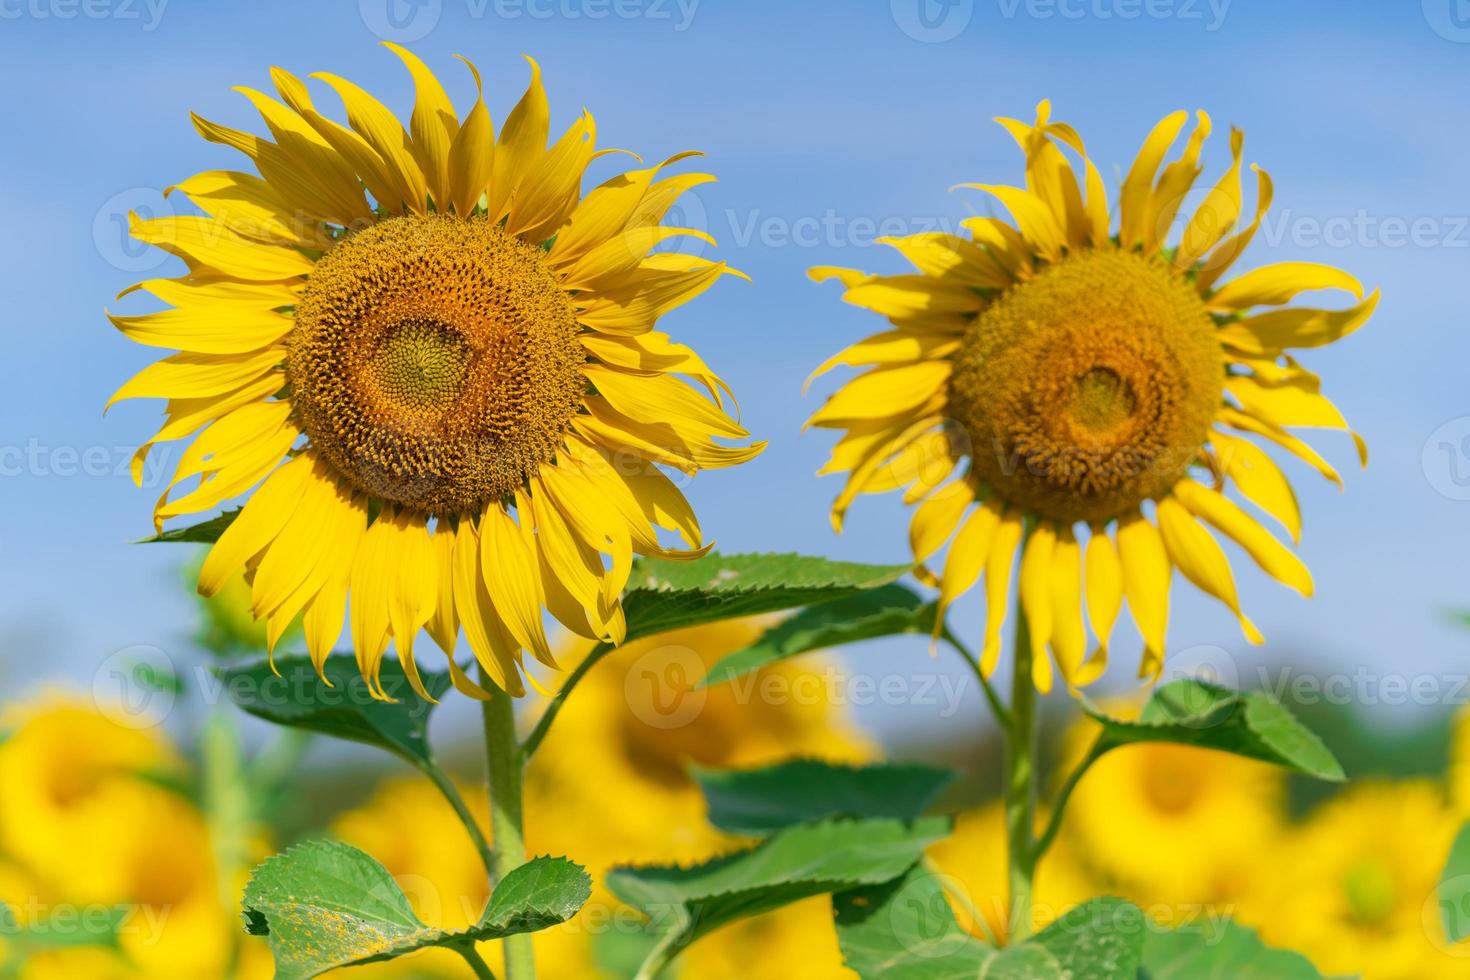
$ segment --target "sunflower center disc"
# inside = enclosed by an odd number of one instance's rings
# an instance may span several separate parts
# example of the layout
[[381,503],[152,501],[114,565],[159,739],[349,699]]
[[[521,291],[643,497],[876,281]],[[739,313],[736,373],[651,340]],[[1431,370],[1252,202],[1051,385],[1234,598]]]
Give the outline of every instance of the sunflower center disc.
[[1187,471],[1203,445],[1222,398],[1224,363],[1212,322],[1194,288],[1166,266],[1134,254],[1105,250],[1071,257],[1008,291],[978,317],[967,333],[950,384],[950,409],[971,440],[974,472],[1006,499],[1057,522],[1106,521],[1168,491]]
[[316,265],[297,310],[286,363],[293,398],[310,441],[350,483],[370,495],[434,514],[465,513],[512,494],[554,453],[582,398],[584,356],[572,303],[542,261],[542,250],[506,235],[485,220],[432,216],[392,218],[355,234],[331,249]]

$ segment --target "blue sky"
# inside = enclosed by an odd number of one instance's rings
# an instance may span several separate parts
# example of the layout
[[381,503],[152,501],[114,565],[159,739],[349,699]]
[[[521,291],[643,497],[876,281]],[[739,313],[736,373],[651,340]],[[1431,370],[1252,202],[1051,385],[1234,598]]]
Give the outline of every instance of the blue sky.
[[[1238,562],[1244,602],[1270,640],[1264,650],[1246,649],[1229,613],[1178,585],[1171,641],[1176,650],[1217,646],[1245,680],[1278,663],[1433,677],[1445,693],[1470,666],[1470,634],[1446,623],[1445,609],[1470,605],[1470,500],[1470,396],[1462,288],[1470,271],[1470,132],[1462,112],[1470,74],[1470,8],[1459,0],[1396,3],[1256,0],[781,0],[389,0],[225,3],[167,0],[0,0],[0,64],[4,65],[0,260],[5,286],[0,322],[6,376],[0,398],[0,673],[14,691],[58,676],[85,685],[110,653],[141,643],[183,654],[191,607],[178,582],[182,550],[127,543],[147,534],[154,490],[136,490],[118,464],[156,424],[158,403],[127,403],[102,416],[105,398],[151,356],[114,332],[101,313],[119,290],[160,267],[122,242],[117,218],[189,174],[241,162],[193,133],[188,111],[243,128],[259,124],[233,85],[268,86],[267,67],[341,73],[406,111],[410,83],[379,37],[408,41],[468,105],[471,81],[451,55],[469,55],[484,72],[491,109],[500,120],[525,87],[524,52],[542,63],[556,119],[565,125],[584,104],[597,115],[602,145],[630,147],[650,159],[697,147],[721,183],[702,189],[686,213],[720,239],[719,253],[753,276],[753,285],[730,280],[665,322],[734,384],[750,428],[772,445],[753,465],[699,477],[690,490],[708,531],[727,550],[796,550],[871,561],[904,560],[906,518],[897,500],[872,498],[856,506],[844,536],[833,537],[825,515],[838,482],[813,477],[831,439],[798,429],[829,385],[803,400],[800,382],[827,354],[879,325],[804,276],[809,265],[836,264],[895,271],[900,263],[871,241],[877,232],[947,228],[985,204],[956,182],[1020,182],[1020,155],[992,116],[1029,117],[1042,97],[1079,129],[1109,182],[1127,165],[1147,129],[1168,110],[1203,107],[1216,119],[1206,184],[1228,164],[1227,125],[1246,130],[1246,157],[1272,171],[1278,203],[1247,264],[1304,259],[1340,264],[1385,293],[1378,315],[1358,336],[1306,359],[1373,449],[1370,469],[1358,471],[1346,438],[1324,435],[1318,442],[1348,478],[1345,494],[1295,467],[1306,523],[1302,551],[1316,573],[1319,597],[1307,604]],[[924,659],[921,643],[881,644],[861,657]],[[955,614],[968,633],[981,612],[973,599]],[[1125,631],[1117,655],[1131,661],[1137,641]],[[925,724],[922,708],[901,722]]]

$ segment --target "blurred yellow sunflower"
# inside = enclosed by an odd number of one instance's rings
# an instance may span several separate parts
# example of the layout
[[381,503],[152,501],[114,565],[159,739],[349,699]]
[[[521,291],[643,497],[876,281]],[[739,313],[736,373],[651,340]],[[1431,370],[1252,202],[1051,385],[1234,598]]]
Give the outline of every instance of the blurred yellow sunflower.
[[[1159,169],[1189,117],[1176,111],[1153,128],[1123,184],[1115,232],[1102,179],[1073,127],[1051,120],[1049,103],[1041,102],[1034,125],[1000,118],[1026,155],[1026,186],[972,185],[1000,200],[1016,223],[980,216],[964,221],[969,238],[936,232],[886,239],[918,272],[884,277],[829,266],[811,270],[815,280],[839,279],[848,302],[886,316],[892,327],[841,351],[818,368],[813,378],[841,364],[868,369],[831,396],[808,424],[845,431],[822,472],[850,473],[831,513],[837,530],[856,496],[904,488],[904,502],[918,505],[909,532],[914,556],[923,564],[951,542],[941,575],[925,572],[946,607],[984,576],[988,595],[984,667],[995,667],[1017,551],[1020,599],[1029,623],[1037,687],[1050,689],[1053,673],[1048,647],[1068,684],[1085,685],[1103,672],[1112,628],[1125,598],[1146,645],[1140,674],[1155,675],[1163,663],[1172,568],[1232,609],[1251,642],[1261,637],[1241,611],[1229,561],[1206,524],[1232,539],[1272,577],[1306,595],[1313,589],[1310,574],[1295,554],[1223,493],[1227,482],[1297,538],[1301,519],[1291,486],[1271,458],[1244,434],[1274,443],[1340,483],[1332,467],[1288,429],[1302,425],[1348,430],[1341,413],[1320,393],[1320,381],[1287,353],[1336,341],[1364,324],[1379,301],[1343,270],[1300,261],[1270,265],[1219,283],[1252,240],[1272,199],[1272,183],[1260,168],[1255,217],[1232,236],[1242,212],[1241,132],[1231,131],[1232,165],[1169,244],[1183,202],[1201,171],[1198,158],[1212,123],[1202,111],[1179,159]],[[1281,308],[1305,290],[1343,289],[1361,301],[1343,310]],[[1088,656],[1082,597],[1097,644]]]
[[[551,980],[608,980],[633,973],[645,924],[601,885],[608,869],[619,864],[702,861],[741,843],[708,824],[702,795],[687,773],[691,764],[720,768],[754,767],[800,756],[854,762],[873,758],[874,748],[834,705],[811,666],[775,665],[755,675],[756,684],[694,689],[708,665],[756,640],[766,623],[738,620],[631,642],[587,675],[532,760],[526,784],[526,808],[539,816],[526,827],[528,852],[569,856],[587,867],[595,882],[592,898],[575,919],[534,936],[538,975]],[[421,779],[386,782],[363,807],[342,816],[333,827],[338,836],[382,859],[429,923],[462,928],[479,915],[488,894],[476,853],[447,803]],[[681,959],[674,975],[691,980],[840,980],[848,977],[831,931],[829,901],[821,897],[724,928],[695,944]],[[352,969],[352,976],[386,977],[463,976],[464,965],[455,955],[426,951],[393,963]],[[629,940],[634,958],[630,965],[617,958],[619,940]],[[587,651],[581,646],[562,651],[572,663]],[[471,804],[486,824],[483,800]]]
[[[659,465],[692,472],[742,463],[763,447],[721,445],[749,434],[723,410],[728,388],[693,351],[652,328],[660,315],[700,294],[730,269],[724,263],[653,249],[672,238],[708,234],[660,224],[682,192],[714,178],[697,173],[656,180],[663,168],[692,154],[613,177],[583,197],[582,176],[597,153],[594,120],[586,112],[548,149],[549,108],[535,62],[530,86],[497,135],[482,97],[461,119],[437,78],[415,55],[389,43],[413,77],[417,97],[407,129],[374,97],[336,74],[316,74],[345,104],[348,126],[327,119],[300,78],[276,67],[270,72],[280,98],[240,88],[264,118],[269,140],[193,117],[203,138],[244,152],[260,174],[209,170],[175,186],[205,214],[131,220],[132,235],[184,259],[187,275],[137,284],[170,308],[141,316],[110,317],[135,342],[181,351],[142,370],[111,398],[167,398],[167,420],[133,458],[136,477],[153,444],[193,437],[154,512],[156,526],[257,489],[205,559],[198,587],[211,595],[243,567],[251,577],[253,615],[266,621],[272,644],[299,614],[318,665],[338,638],[349,603],[353,645],[362,674],[374,685],[390,640],[420,695],[412,642],[422,628],[449,654],[461,629],[492,683],[520,696],[522,650],[555,666],[542,622],[545,609],[576,633],[617,642],[624,629],[619,597],[635,553],[678,557],[706,551],[693,510]],[[455,687],[472,696],[486,696],[450,659]],[[667,550],[656,528],[678,532],[684,548]]]
[[[1144,742],[1113,750],[1094,763],[1076,788],[1067,807],[1063,838],[1071,843],[1108,890],[1137,901],[1157,919],[1192,915],[1202,902],[1229,906],[1263,869],[1260,858],[1284,834],[1286,789],[1282,770],[1231,754],[1170,743]],[[1068,753],[1077,761],[1096,735],[1096,723],[1084,719],[1066,735]],[[1128,712],[1114,708],[1109,713],[1124,718]]]
[[1267,857],[1269,871],[1259,877],[1259,890],[1241,902],[1237,915],[1271,944],[1297,950],[1310,957],[1324,974],[1361,976],[1365,980],[1435,980],[1470,977],[1470,944],[1450,944],[1443,931],[1437,884],[1459,823],[1439,787],[1426,779],[1393,783],[1361,782],[1319,808],[1296,833],[1287,835]]
[[5,719],[12,733],[0,748],[0,898],[21,926],[46,926],[53,916],[75,916],[71,923],[95,921],[104,910],[120,911],[115,948],[97,948],[107,940],[102,934],[64,948],[10,949],[22,980],[84,976],[144,980],[212,980],[271,976],[270,955],[263,945],[242,942],[237,903],[245,883],[243,867],[233,879],[223,875],[204,816],[192,802],[162,782],[185,775],[175,750],[158,732],[119,725],[78,700],[59,695],[19,706]]

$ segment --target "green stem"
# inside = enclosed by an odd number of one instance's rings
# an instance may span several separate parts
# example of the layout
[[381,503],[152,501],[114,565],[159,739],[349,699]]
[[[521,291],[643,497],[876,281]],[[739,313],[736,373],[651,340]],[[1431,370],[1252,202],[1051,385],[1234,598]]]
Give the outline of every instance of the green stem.
[[[202,801],[210,843],[218,870],[219,897],[223,908],[237,907],[238,895],[231,889],[238,875],[251,866],[248,843],[252,835],[253,816],[243,748],[233,716],[225,710],[215,710],[206,723],[200,739],[203,782]],[[238,968],[240,951],[239,940],[233,940],[227,975],[234,976]]]
[[1004,789],[1009,865],[1010,912],[1009,917],[1009,941],[1013,944],[1027,938],[1031,933],[1033,893],[1037,856],[1033,840],[1037,790],[1035,774],[1037,735],[1036,691],[1032,675],[1033,662],[1029,627],[1019,599],[1016,605],[1010,728],[1005,762]]
[[521,746],[519,752],[522,763],[528,762],[548,733],[552,724],[569,696],[581,680],[598,662],[616,649],[612,644],[599,643],[572,672],[557,693],[549,703],[532,731]]
[[493,880],[496,875],[495,854],[476,819],[453,781],[433,759],[427,759],[419,762],[419,768],[441,793],[451,806],[468,833],[485,867],[487,873]]
[[473,944],[455,947],[456,951],[464,958],[471,968],[478,980],[496,980],[494,973],[479,953]]
[[[492,696],[481,704],[488,766],[492,836],[495,844],[492,866],[492,882],[497,885],[514,869],[525,863],[522,798],[524,767],[518,747],[512,698],[489,678],[482,668],[481,684]],[[535,980],[535,966],[530,934],[521,934],[503,939],[506,980]]]
[[965,662],[978,681],[991,710],[999,726],[1004,730],[1009,728],[1011,720],[1009,711],[1005,708],[993,686],[985,675],[979,661],[973,654],[946,626],[942,628],[941,637]]
[[683,933],[679,930],[674,930],[664,935],[643,962],[633,980],[656,980],[676,957],[680,949],[679,942]]
[[1089,769],[1108,749],[1100,736],[1069,776],[1059,792],[1046,827],[1035,843],[1033,849],[1033,859],[1038,862],[1043,858],[1051,846],[1061,827],[1065,808],[1073,792]]

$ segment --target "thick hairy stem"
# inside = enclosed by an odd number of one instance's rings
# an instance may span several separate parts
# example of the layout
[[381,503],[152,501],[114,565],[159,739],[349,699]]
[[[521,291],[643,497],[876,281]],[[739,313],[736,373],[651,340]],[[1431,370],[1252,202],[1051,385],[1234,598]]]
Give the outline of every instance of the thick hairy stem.
[[[481,705],[488,765],[491,821],[494,849],[492,876],[496,884],[525,862],[522,789],[524,769],[515,726],[514,703],[511,698],[482,672],[482,685],[493,695]],[[506,980],[535,980],[535,966],[530,934],[523,934],[503,939]]]
[[1038,854],[1033,839],[1036,802],[1037,695],[1032,674],[1033,662],[1029,631],[1023,608],[1018,601],[1016,610],[1010,726],[1007,735],[1004,794],[1009,862],[1009,942],[1014,943],[1025,939],[1031,933],[1034,880]]

